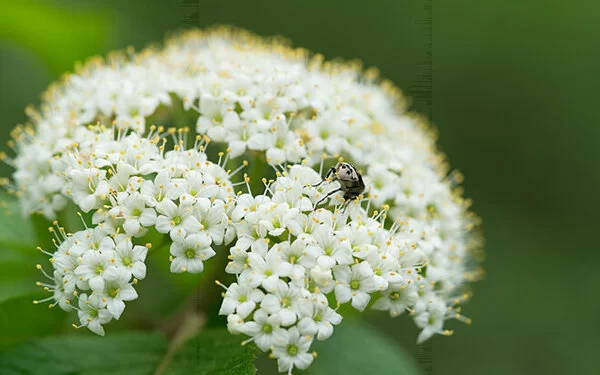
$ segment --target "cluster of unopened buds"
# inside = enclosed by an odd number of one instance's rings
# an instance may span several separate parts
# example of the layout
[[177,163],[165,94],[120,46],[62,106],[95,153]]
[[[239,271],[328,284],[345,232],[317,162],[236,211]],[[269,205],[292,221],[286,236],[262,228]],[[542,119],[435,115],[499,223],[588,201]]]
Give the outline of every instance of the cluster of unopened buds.
[[[393,318],[408,311],[421,331],[418,342],[437,334],[451,334],[443,325],[451,317],[468,323],[458,306],[469,297],[465,284],[479,276],[472,257],[480,242],[471,229],[478,223],[458,191],[459,174],[449,173],[443,158],[436,153],[434,136],[418,117],[405,114],[401,95],[393,86],[352,66],[322,62],[322,58],[238,31],[220,30],[207,32],[191,31],[168,41],[164,49],[111,55],[105,63],[95,59],[47,91],[40,111],[29,110],[32,126],[17,126],[11,144],[17,154],[12,158],[2,157],[16,169],[8,189],[19,197],[25,213],[40,213],[52,220],[71,201],[87,220],[86,229],[72,234],[55,225],[55,250],[40,250],[50,255],[51,272],[38,265],[49,280],[40,284],[53,294],[46,300],[66,310],[77,310],[79,325],[103,336],[105,323],[122,316],[126,302],[138,298],[134,286],[146,276],[145,259],[153,244],[141,242],[152,232],[169,241],[171,272],[200,273],[211,257],[230,257],[225,272],[235,275],[237,281],[225,286],[220,314],[227,316],[229,332],[247,336],[261,350],[272,354],[281,372],[307,368],[313,361],[312,342],[329,338],[342,319],[337,308],[346,302],[359,311],[370,308],[387,311]],[[195,129],[156,126],[148,122],[158,118],[176,125],[177,117],[192,115],[196,122]]]

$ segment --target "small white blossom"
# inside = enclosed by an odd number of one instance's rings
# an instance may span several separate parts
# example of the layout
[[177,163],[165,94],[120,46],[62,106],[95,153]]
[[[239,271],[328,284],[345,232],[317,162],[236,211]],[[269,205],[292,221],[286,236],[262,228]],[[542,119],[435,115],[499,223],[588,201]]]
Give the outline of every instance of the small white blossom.
[[[202,199],[208,201],[207,206],[203,207],[198,210],[202,229],[210,233],[213,242],[217,245],[219,245],[223,243],[226,228],[227,228],[229,219],[225,212],[225,203],[221,200],[217,200],[212,204],[206,199]],[[199,206],[198,203],[195,205]]]
[[302,321],[306,321],[310,322],[310,325],[314,325],[315,332],[311,335],[316,335],[317,340],[324,340],[328,338],[333,334],[334,326],[340,324],[342,320],[342,316],[328,306],[327,298],[322,294],[318,294],[311,297],[313,301],[311,305],[312,310],[309,316],[302,319]]
[[145,227],[149,227],[155,224],[157,216],[156,211],[152,208],[146,207],[147,198],[143,195],[136,192],[136,193],[125,195],[119,205],[112,208],[109,212],[109,214],[125,219],[123,224],[123,228],[128,235],[137,237],[146,233],[144,226]]
[[106,304],[107,309],[114,319],[119,319],[125,307],[124,301],[130,301],[135,299],[139,296],[129,281],[130,277],[127,273],[120,273],[118,276],[111,280],[105,282],[104,290],[102,295],[102,299]]
[[378,310],[383,310],[388,311],[393,318],[409,310],[415,303],[418,297],[415,287],[411,284],[403,285],[399,287],[393,287],[386,290],[382,294],[373,305],[372,308]]
[[199,273],[203,271],[204,267],[203,262],[216,254],[214,250],[210,247],[212,241],[210,236],[207,232],[202,232],[183,237],[179,236],[175,237],[173,242],[170,247],[170,251],[172,256],[171,267],[171,271],[176,273],[180,272]]
[[314,358],[312,354],[308,352],[313,340],[311,336],[303,336],[295,326],[289,329],[283,329],[277,330],[273,352],[274,357],[277,358],[278,366],[278,370],[281,372],[286,372],[291,374],[293,368],[306,369],[312,362]]
[[88,298],[88,294],[83,294],[79,296],[79,306],[78,315],[81,325],[86,327],[91,331],[99,335],[104,336],[105,332],[102,325],[112,321],[112,316],[106,307],[106,302],[103,302],[99,295],[93,294]]
[[333,270],[337,284],[335,288],[336,299],[341,303],[352,301],[352,306],[360,311],[364,310],[370,300],[370,293],[376,290],[376,286],[372,269],[367,262],[362,262],[351,267],[345,266],[336,266]]
[[73,293],[75,290],[75,283],[65,280],[65,278],[60,272],[56,271],[54,273],[54,285],[52,288],[53,294],[53,298],[58,305],[65,311],[70,311],[72,307],[69,300],[73,297]]
[[447,309],[444,303],[439,301],[436,303],[432,303],[429,305],[427,310],[417,315],[414,319],[416,325],[422,329],[417,340],[417,343],[421,343],[435,334],[444,334],[443,325]]
[[284,276],[281,269],[282,260],[281,259],[281,255],[274,251],[270,251],[265,258],[254,252],[248,253],[248,264],[250,267],[250,274],[248,278],[252,285],[256,287],[260,285],[267,291],[275,289],[278,285],[279,276]]
[[145,261],[148,250],[145,246],[133,245],[130,239],[124,239],[117,242],[115,249],[115,257],[117,265],[121,266],[130,272],[135,278],[140,280],[145,278],[146,274],[146,268]]
[[243,319],[253,312],[257,303],[261,302],[264,296],[263,292],[250,286],[246,283],[239,284],[237,283],[232,283],[228,288],[223,301],[219,314],[227,315],[235,312]]
[[74,200],[84,212],[88,212],[92,209],[99,208],[103,201],[108,198],[109,188],[108,182],[104,179],[106,175],[106,171],[93,168],[88,169],[70,171],[69,176],[72,183],[66,191],[67,194],[72,196]]
[[184,236],[188,233],[192,234],[197,232],[201,229],[201,225],[198,220],[194,215],[191,204],[185,203],[178,205],[169,199],[165,199],[158,204],[157,205],[157,210],[160,214],[156,220],[156,230],[162,233],[169,233],[173,239],[177,236]]
[[304,289],[289,285],[281,281],[275,286],[275,288],[265,295],[261,302],[261,306],[267,313],[280,315],[281,321],[281,325],[287,327],[295,323],[297,319],[299,305],[305,304],[304,300],[307,295],[307,291]]
[[113,251],[102,252],[91,250],[87,250],[79,260],[80,265],[75,270],[75,274],[81,282],[87,282],[92,290],[99,291],[103,291],[106,277],[111,278],[115,275],[110,271],[116,267],[114,260],[115,255]]
[[259,309],[254,312],[253,320],[244,324],[240,331],[249,336],[252,336],[254,341],[258,348],[264,351],[268,351],[275,344],[276,336],[276,331],[280,328],[281,322],[281,317],[277,314],[268,314],[264,309]]

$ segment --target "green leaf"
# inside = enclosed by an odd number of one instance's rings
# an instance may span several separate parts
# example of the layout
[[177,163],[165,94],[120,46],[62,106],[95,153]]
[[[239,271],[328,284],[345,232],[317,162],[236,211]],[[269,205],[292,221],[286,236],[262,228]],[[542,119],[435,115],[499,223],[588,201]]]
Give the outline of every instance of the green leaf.
[[197,336],[186,342],[181,350],[175,355],[163,374],[168,375],[185,375],[189,374],[202,375],[204,374],[209,375],[244,375],[257,373],[254,364],[256,350],[254,345],[250,345],[242,346],[240,337],[232,335],[224,329],[215,329],[202,332]]
[[[14,197],[0,191],[0,200],[1,204],[0,211],[0,247],[5,247],[13,249],[30,250],[34,250],[36,246],[36,239],[31,221],[24,217],[21,213],[18,201]],[[0,257],[2,256],[0,252]]]
[[[33,301],[47,295],[40,293],[34,293],[8,299],[0,303],[0,350],[5,350],[10,347],[29,339],[50,335],[55,333],[63,327],[65,321],[66,313],[58,308],[53,309],[49,311],[48,307],[40,304],[36,305]],[[0,368],[4,368],[1,364]]]
[[[29,374],[34,375],[83,374],[90,375],[107,373],[129,375],[155,373],[164,360],[169,347],[166,338],[158,333],[135,332],[135,331],[108,335],[104,337],[88,335],[81,335],[47,338],[22,344],[0,355],[0,366],[3,375]],[[214,374],[241,375],[254,374],[256,370],[253,363],[255,350],[253,345],[241,346],[239,337],[234,337],[224,329],[206,331],[186,342],[166,365],[163,374],[173,375],[182,374]]]
[[36,239],[32,222],[21,215],[18,203],[15,198],[4,193],[0,193],[0,202],[2,202],[0,212],[0,302],[15,297],[41,290],[41,288],[35,286],[35,281],[42,277],[41,273],[35,268],[36,263],[47,264],[48,258],[36,250]]
[[338,374],[372,374],[383,375],[387,374],[406,375],[420,374],[418,367],[411,355],[403,350],[396,342],[380,333],[376,328],[362,322],[345,319],[340,326],[336,327],[333,335],[327,340],[314,344],[313,348],[317,351],[318,356],[307,370],[298,373],[314,375]]
[[75,374],[98,375],[103,374],[142,375],[153,374],[167,348],[167,340],[160,334],[154,333],[128,332],[128,333],[112,334],[106,337],[92,336],[85,336],[55,337],[26,343],[0,355],[0,367],[4,375],[28,374],[33,375],[52,375]]
[[41,288],[35,285],[36,280],[42,279],[43,275],[35,267],[36,263],[47,263],[48,258],[34,249],[36,240],[31,222],[22,216],[16,198],[0,192],[0,200],[2,202],[0,222],[0,349],[4,350],[25,340],[56,333],[63,325],[66,313],[58,309],[51,311],[44,305],[33,305],[34,300],[49,297],[50,293],[44,293]]
[[[41,288],[35,285],[35,280],[40,275],[39,271],[35,269],[33,261],[32,259],[31,263],[24,260],[4,260],[5,256],[0,256],[0,302],[4,302],[8,299],[41,291]],[[0,252],[5,252],[5,249],[0,249]]]

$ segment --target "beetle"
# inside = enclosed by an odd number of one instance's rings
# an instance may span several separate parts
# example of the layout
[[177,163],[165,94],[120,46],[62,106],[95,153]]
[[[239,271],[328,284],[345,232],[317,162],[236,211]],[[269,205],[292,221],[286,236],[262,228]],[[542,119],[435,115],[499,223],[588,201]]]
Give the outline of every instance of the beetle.
[[340,187],[330,192],[315,204],[315,208],[322,202],[334,194],[340,191],[344,193],[343,197],[347,205],[353,199],[355,199],[365,191],[365,185],[361,175],[358,171],[355,166],[347,162],[340,162],[334,167],[330,168],[323,180],[312,187],[317,187],[326,181],[328,181],[331,176],[331,181],[339,181]]

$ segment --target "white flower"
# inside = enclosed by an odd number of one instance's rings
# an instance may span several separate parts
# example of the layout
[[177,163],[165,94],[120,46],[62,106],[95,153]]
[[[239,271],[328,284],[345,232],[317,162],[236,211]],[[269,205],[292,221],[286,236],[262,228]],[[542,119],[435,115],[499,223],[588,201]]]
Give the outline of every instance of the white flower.
[[115,254],[116,264],[126,269],[137,279],[144,279],[146,275],[146,268],[145,261],[148,250],[145,246],[133,245],[130,239],[123,239],[119,241],[118,240],[115,249]]
[[186,194],[194,198],[208,198],[216,195],[216,193],[218,190],[215,185],[207,185],[204,180],[204,174],[198,171],[194,170],[190,170],[185,173],[183,178],[184,186],[184,190]]
[[[79,280],[88,283],[90,288],[95,291],[101,291],[104,289],[105,279],[107,277],[111,278],[115,274],[110,272],[110,271],[116,267],[114,259],[115,254],[112,251],[102,252],[91,250],[87,250],[79,260],[80,264],[74,271]],[[78,282],[78,286],[83,289],[87,289],[85,287],[81,287]],[[108,270],[109,275],[104,276]]]
[[422,330],[417,339],[417,343],[421,343],[425,341],[435,334],[444,334],[443,326],[445,315],[447,311],[445,304],[441,302],[437,302],[429,305],[427,310],[415,316],[414,320],[416,325]]
[[369,174],[366,178],[365,184],[370,187],[370,191],[373,202],[374,205],[378,206],[391,199],[395,198],[397,192],[400,179],[399,175],[391,171],[384,164],[374,164],[369,170]]
[[88,298],[88,294],[81,294],[79,297],[79,306],[78,315],[81,325],[86,327],[91,331],[99,335],[104,336],[105,332],[101,324],[106,324],[112,320],[112,316],[106,308],[106,304],[97,294],[93,294]]
[[345,266],[337,266],[333,268],[334,275],[337,283],[335,290],[336,299],[341,303],[345,303],[351,300],[353,307],[360,311],[364,310],[370,300],[370,293],[376,290],[376,285],[374,281],[372,269],[367,262],[362,262],[351,267]]
[[146,200],[146,204],[151,207],[155,207],[158,203],[163,201],[163,199],[167,198],[171,200],[174,200],[178,198],[178,191],[174,188],[173,188],[171,179],[169,175],[166,171],[160,171],[153,180],[155,181],[145,180],[142,184],[140,191]]
[[229,219],[225,212],[225,203],[221,200],[215,200],[211,205],[209,200],[206,208],[199,208],[199,213],[201,228],[209,233],[213,242],[217,245],[222,244],[224,239],[225,231],[227,227]]
[[66,191],[67,194],[72,196],[74,200],[84,212],[88,212],[92,209],[99,208],[101,204],[108,196],[109,190],[109,186],[105,179],[106,171],[93,168],[88,169],[78,170],[72,170],[69,174],[72,183]]
[[280,275],[289,277],[293,280],[301,280],[304,276],[305,270],[312,268],[315,264],[316,252],[312,251],[314,248],[306,246],[306,242],[299,238],[297,239],[291,244],[287,241],[275,245],[271,250],[278,253],[282,259]]
[[415,287],[411,284],[396,287],[392,287],[383,292],[381,296],[375,302],[372,307],[372,308],[376,310],[390,311],[390,316],[395,317],[410,309],[410,306],[414,305],[418,297]]
[[183,203],[177,205],[169,199],[165,199],[158,204],[157,205],[157,210],[161,215],[158,216],[156,220],[156,230],[161,233],[169,233],[173,239],[179,236],[184,236],[189,233],[191,234],[199,232],[201,228],[201,225],[195,216],[191,205],[187,203]]
[[248,250],[253,243],[253,241],[247,238],[239,238],[234,246],[230,247],[230,255],[229,257],[230,261],[226,267],[226,272],[236,274],[240,274],[248,265],[249,260],[248,257]]
[[302,335],[316,336],[318,340],[325,340],[333,334],[333,326],[342,322],[342,316],[329,307],[327,297],[321,293],[315,293],[309,299],[311,303],[304,305],[307,309],[303,309],[301,313],[301,319],[298,324],[298,329]]
[[205,184],[210,186],[215,185],[218,187],[216,197],[223,200],[227,201],[233,198],[233,191],[230,184],[229,180],[229,176],[225,170],[220,166],[213,163],[207,162],[200,168],[203,173],[203,177]]
[[317,247],[317,250],[320,254],[317,259],[317,264],[323,269],[330,269],[337,264],[338,265],[351,265],[353,262],[352,249],[349,242],[345,237],[337,235],[328,225],[319,225],[310,233],[317,242],[313,246]]
[[91,228],[74,233],[71,237],[73,240],[74,246],[69,249],[70,255],[77,256],[81,256],[86,250],[96,250],[102,252],[109,252],[115,249],[115,240],[100,228],[96,227],[97,228]]
[[320,304],[314,303],[314,314],[311,319],[316,323],[317,333],[316,338],[319,340],[324,340],[330,337],[333,333],[333,326],[340,324],[342,320],[342,316],[325,304]]
[[57,250],[53,255],[54,262],[53,263],[55,269],[60,270],[60,274],[74,273],[75,269],[79,266],[78,257],[83,254],[83,250],[78,246],[73,243],[73,241],[69,241],[67,240],[61,244]]
[[233,283],[228,288],[219,312],[220,315],[228,315],[235,312],[243,319],[252,313],[257,303],[261,302],[264,296],[263,292],[255,288],[252,288],[248,283]]
[[210,235],[204,231],[200,233],[192,234],[186,237],[176,236],[171,244],[170,251],[173,257],[170,265],[171,272],[180,272],[199,273],[203,271],[204,267],[203,262],[216,254],[214,250],[210,247],[212,241]]
[[254,341],[258,348],[264,351],[268,351],[275,344],[276,332],[280,327],[281,319],[278,314],[270,315],[263,309],[259,309],[254,312],[253,320],[244,324],[240,331],[249,336],[252,336]]
[[119,319],[125,307],[124,301],[130,301],[135,299],[139,296],[129,281],[130,277],[127,273],[121,273],[113,279],[106,281],[102,296],[102,300],[106,302],[106,307],[108,311],[114,319]]
[[53,293],[53,297],[56,303],[58,303],[61,308],[66,311],[70,311],[73,307],[71,306],[70,301],[73,296],[73,292],[75,291],[75,284],[72,282],[65,282],[64,276],[59,272],[55,270],[54,275],[54,286],[52,289]]
[[234,334],[238,334],[242,333],[242,329],[249,323],[244,323],[244,321],[239,315],[235,314],[231,314],[227,316],[227,328],[230,333]]
[[311,336],[302,336],[296,326],[289,329],[279,329],[276,333],[275,344],[273,348],[273,355],[277,359],[279,371],[291,374],[293,368],[306,369],[312,362],[314,358],[312,354],[308,352],[313,340]]
[[305,188],[305,184],[309,181],[315,181],[312,174],[304,171],[304,169],[309,169],[315,174],[314,170],[306,167],[297,167],[292,169],[290,177],[282,177],[276,180],[272,187],[272,191],[274,192],[272,200],[276,203],[287,203],[286,207],[290,207],[296,209],[298,211],[309,211],[313,209],[312,203],[309,197],[304,196]]
[[297,315],[301,308],[307,303],[305,300],[308,295],[308,290],[289,285],[282,281],[280,281],[277,286],[262,298],[261,304],[261,308],[270,314],[278,314],[281,319],[281,324],[283,327],[287,327],[295,323],[297,319]]
[[317,265],[310,270],[310,276],[312,280],[323,292],[327,293],[333,290],[335,284],[333,278],[332,272],[330,268],[323,268]]
[[235,207],[231,213],[231,217],[234,222],[238,222],[244,218],[249,212],[255,212],[259,206],[264,206],[270,202],[270,197],[263,195],[259,195],[255,197],[249,194],[242,194],[237,198]]
[[[116,171],[111,173],[109,178],[107,182],[109,186],[109,189],[118,200],[128,196],[129,192],[137,190],[134,187],[129,185],[130,180],[131,176],[135,173],[135,168],[130,165],[126,163],[121,162],[117,162]],[[137,180],[135,177],[132,179]]]
[[434,285],[424,278],[419,275],[413,283],[417,294],[417,298],[413,306],[413,309],[416,314],[420,314],[428,309],[430,304],[438,299],[434,291]]
[[382,291],[387,289],[389,284],[398,284],[402,282],[403,278],[399,271],[400,267],[395,257],[391,254],[376,250],[369,255],[367,259],[368,262],[372,268],[374,273],[373,278],[377,290]]
[[266,154],[267,160],[276,165],[284,163],[285,161],[298,162],[304,157],[305,157],[307,153],[303,143],[293,132],[284,132],[276,132],[274,141],[275,145],[281,147],[272,147],[266,150]]
[[270,251],[265,259],[255,252],[248,253],[248,263],[250,267],[248,279],[251,284],[256,287],[260,285],[266,290],[272,290],[277,287],[279,278],[281,275],[281,256],[275,251]]
[[133,236],[139,236],[145,233],[144,227],[149,227],[155,224],[157,215],[155,210],[152,208],[147,208],[146,205],[147,198],[143,195],[136,192],[135,193],[125,195],[120,204],[109,211],[109,214],[125,219],[123,224],[123,228],[128,235]]

